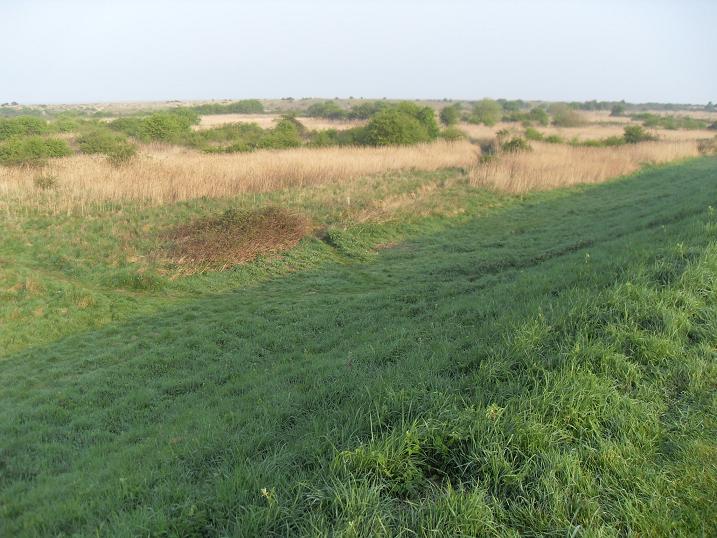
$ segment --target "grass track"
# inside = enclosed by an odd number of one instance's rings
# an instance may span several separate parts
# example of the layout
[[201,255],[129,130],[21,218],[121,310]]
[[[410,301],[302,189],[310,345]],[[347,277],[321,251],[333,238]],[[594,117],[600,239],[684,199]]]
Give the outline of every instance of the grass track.
[[327,534],[366,536],[439,532],[445,535],[687,535],[715,533],[717,485],[715,408],[717,325],[715,218],[707,207],[717,205],[717,159],[704,159],[645,172],[629,179],[592,188],[528,197],[518,204],[384,250],[368,261],[297,273],[250,288],[205,296],[145,317],[17,352],[3,359],[0,392],[0,534],[216,535]]

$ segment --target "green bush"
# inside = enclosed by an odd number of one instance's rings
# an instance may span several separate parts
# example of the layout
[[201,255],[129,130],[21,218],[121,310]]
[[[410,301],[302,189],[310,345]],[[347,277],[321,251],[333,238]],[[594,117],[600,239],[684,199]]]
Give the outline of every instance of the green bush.
[[649,128],[660,128],[672,130],[683,129],[693,130],[706,128],[707,124],[705,121],[687,116],[665,115],[661,115],[650,113],[640,113],[632,116],[632,119],[642,122],[643,126]]
[[49,125],[49,129],[55,132],[59,132],[63,133],[68,132],[73,132],[79,130],[88,120],[83,120],[75,116],[67,114],[62,115],[58,115]]
[[543,126],[547,126],[550,120],[548,114],[544,108],[540,107],[534,107],[529,113],[529,120],[537,123]]
[[349,119],[368,119],[388,106],[387,104],[381,101],[374,101],[372,102],[362,103],[352,107],[348,114]]
[[247,99],[225,104],[211,103],[189,107],[187,108],[197,114],[203,115],[235,113],[236,114],[260,114],[264,112],[264,106],[259,100],[253,99]]
[[632,144],[647,141],[652,141],[657,140],[656,136],[646,131],[642,126],[636,125],[632,125],[624,127],[624,133],[623,138],[625,143]]
[[516,136],[505,142],[501,143],[501,150],[505,152],[514,153],[524,151],[531,151],[532,149],[530,145],[524,138]]
[[415,118],[424,128],[428,134],[430,139],[435,139],[439,134],[440,130],[436,121],[436,114],[433,108],[426,106],[420,106],[412,102],[404,101],[395,106],[398,111]]
[[459,122],[461,115],[461,108],[459,104],[454,104],[445,107],[441,110],[440,115],[440,119],[443,124],[449,127],[455,125]]
[[0,143],[0,164],[5,165],[24,165],[39,166],[45,164],[48,158],[62,157],[70,154],[71,150],[65,141],[59,139],[40,136],[35,136],[23,137],[17,136]]
[[568,105],[563,103],[556,103],[550,106],[549,111],[552,116],[554,125],[562,127],[575,127],[584,125],[585,122],[581,114]]
[[395,108],[390,108],[382,111],[375,115],[369,122],[366,128],[366,143],[373,146],[413,144],[428,141],[432,138],[425,126],[415,117],[407,113]]
[[483,99],[474,104],[471,116],[469,118],[469,122],[477,124],[483,124],[487,126],[491,126],[500,121],[503,115],[503,109],[497,101],[490,99]]
[[347,111],[343,109],[333,101],[324,101],[326,102],[311,104],[304,113],[305,116],[310,117],[316,117],[335,120],[345,119],[348,115]]
[[272,129],[267,131],[258,142],[258,148],[267,149],[283,149],[297,147],[302,144],[302,140],[301,133],[296,121],[289,118],[284,118]]
[[443,139],[449,141],[455,141],[462,140],[468,138],[465,132],[458,128],[453,126],[449,126],[441,131],[439,136]]
[[610,116],[616,117],[623,116],[625,113],[626,108],[624,104],[622,103],[615,103],[611,108]]
[[563,138],[558,135],[550,135],[544,138],[544,142],[556,144],[564,143],[564,142]]
[[111,122],[109,127],[144,141],[158,141],[176,143],[183,143],[190,137],[191,126],[198,123],[199,117],[194,110],[186,108],[179,108],[169,112],[158,112],[143,118],[133,117],[120,118]]
[[532,127],[529,127],[525,129],[524,135],[527,140],[540,141],[544,139],[543,133]]
[[136,153],[136,146],[124,137],[113,132],[105,128],[96,128],[80,135],[77,139],[78,145],[82,153],[89,154],[104,154],[113,165],[120,165],[129,161]]
[[0,140],[5,140],[14,136],[27,136],[44,134],[49,131],[47,122],[45,120],[31,116],[18,116],[13,118],[0,118]]

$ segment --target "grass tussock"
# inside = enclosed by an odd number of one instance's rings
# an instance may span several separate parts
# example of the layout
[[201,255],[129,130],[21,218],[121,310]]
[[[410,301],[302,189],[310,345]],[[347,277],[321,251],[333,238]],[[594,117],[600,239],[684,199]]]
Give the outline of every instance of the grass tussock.
[[149,150],[122,167],[114,167],[104,159],[86,155],[78,155],[53,161],[45,172],[58,178],[57,187],[51,196],[33,186],[34,173],[22,169],[0,168],[0,211],[10,211],[21,206],[59,213],[73,211],[106,202],[116,203],[126,201],[141,202],[147,205],[156,205],[205,197],[222,198],[244,193],[268,192],[282,189],[313,186],[333,182],[345,182],[364,176],[405,169],[432,171],[453,167],[468,167],[476,161],[477,148],[466,141],[452,142],[438,141],[433,143],[398,147],[357,147],[299,148],[287,150],[261,151],[245,154],[203,154],[193,151],[160,145],[148,146]]
[[267,207],[259,209],[239,211],[234,209],[227,210],[218,216],[200,219],[188,224],[177,226],[165,236],[169,243],[167,253],[171,260],[184,268],[186,273],[192,273],[204,268],[217,270],[253,260],[259,256],[275,254],[292,248],[311,231],[311,223],[307,218],[299,213],[276,207]]
[[661,164],[699,155],[697,143],[684,141],[682,142],[652,142],[614,147],[580,147],[558,144],[533,143],[535,151],[525,152],[506,153],[475,166],[470,172],[470,180],[473,185],[487,186],[514,193],[521,193],[534,190],[545,190],[579,184],[599,183],[617,177],[635,172],[645,165]]

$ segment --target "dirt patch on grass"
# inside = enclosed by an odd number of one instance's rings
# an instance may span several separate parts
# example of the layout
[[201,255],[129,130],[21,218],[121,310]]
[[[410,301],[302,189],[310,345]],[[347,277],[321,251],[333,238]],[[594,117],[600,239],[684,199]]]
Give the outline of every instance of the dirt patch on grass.
[[217,216],[199,219],[187,224],[178,226],[163,236],[167,244],[165,256],[191,273],[203,269],[221,270],[232,266],[250,261],[261,255],[275,254],[290,249],[312,231],[311,222],[305,215],[282,208],[268,207],[254,210],[228,210]]

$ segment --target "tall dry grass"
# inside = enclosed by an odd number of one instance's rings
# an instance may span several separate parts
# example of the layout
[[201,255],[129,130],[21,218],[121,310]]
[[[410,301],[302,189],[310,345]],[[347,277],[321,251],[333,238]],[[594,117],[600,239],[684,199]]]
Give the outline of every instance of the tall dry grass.
[[513,193],[520,193],[536,190],[545,190],[579,184],[599,183],[617,177],[635,172],[645,165],[665,163],[699,155],[695,141],[681,141],[671,142],[659,141],[615,147],[578,147],[567,145],[533,143],[533,151],[516,153],[505,153],[491,160],[477,165],[469,171],[470,183],[477,186],[487,186]]
[[[265,192],[294,187],[303,187],[332,182],[345,182],[363,176],[404,169],[430,171],[451,167],[469,167],[477,161],[479,149],[466,141],[452,142],[439,141],[434,143],[411,146],[375,148],[358,147],[305,148],[237,154],[206,154],[170,146],[149,146],[135,160],[124,166],[113,168],[103,156],[78,155],[54,160],[43,170],[0,167],[0,210],[9,212],[18,207],[29,207],[57,213],[96,208],[98,203],[132,201],[155,205],[203,197],[227,197],[246,192]],[[38,188],[36,179],[40,174],[55,178],[56,186],[49,190]]]
[[[576,140],[594,140],[623,135],[625,125],[641,125],[636,122],[626,122],[618,125],[591,123],[578,127],[537,126],[536,129],[547,136],[556,135],[567,141]],[[469,136],[476,139],[486,139],[495,137],[498,131],[505,130],[519,136],[525,129],[519,124],[502,122],[489,127],[484,125],[461,123],[458,127]],[[658,136],[661,141],[691,141],[714,137],[714,131],[706,130],[683,130],[647,129]]]
[[[196,130],[203,130],[233,123],[255,123],[264,128],[272,128],[283,117],[279,114],[216,114],[214,115],[204,115],[200,117],[200,123],[193,128]],[[299,120],[308,130],[318,130],[331,129],[342,130],[364,125],[367,121],[359,120],[331,120],[320,118],[304,117],[300,117]]]

